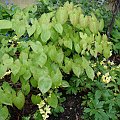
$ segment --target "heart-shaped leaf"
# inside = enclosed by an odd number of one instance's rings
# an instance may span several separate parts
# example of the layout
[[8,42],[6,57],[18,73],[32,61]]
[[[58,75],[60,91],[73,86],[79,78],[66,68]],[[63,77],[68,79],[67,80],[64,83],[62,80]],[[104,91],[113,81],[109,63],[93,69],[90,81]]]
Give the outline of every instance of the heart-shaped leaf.
[[25,102],[25,98],[24,94],[20,91],[16,94],[18,95],[14,98],[13,102],[16,107],[20,110],[23,108]]
[[87,66],[85,70],[86,70],[86,73],[89,78],[93,80],[95,75],[94,72],[94,70],[89,66]]
[[56,95],[53,93],[47,98],[48,105],[49,104],[51,107],[56,108],[58,104],[58,100]]
[[52,85],[52,81],[50,77],[51,76],[47,76],[43,75],[44,76],[40,76],[38,83],[38,87],[43,94],[47,92],[51,87]]
[[9,113],[7,107],[5,106],[1,108],[0,109],[0,120],[6,120],[8,116]]

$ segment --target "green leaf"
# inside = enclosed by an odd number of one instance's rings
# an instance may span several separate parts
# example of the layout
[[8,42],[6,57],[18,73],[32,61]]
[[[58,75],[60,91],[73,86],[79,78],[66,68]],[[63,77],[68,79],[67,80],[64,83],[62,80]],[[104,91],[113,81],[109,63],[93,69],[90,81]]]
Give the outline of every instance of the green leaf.
[[82,66],[85,70],[89,65],[89,62],[87,60],[83,55],[82,58]]
[[9,92],[4,92],[1,96],[1,100],[2,104],[8,105],[12,106],[13,98],[12,94]]
[[30,86],[29,82],[23,82],[22,85],[22,92],[26,95],[28,95],[30,91]]
[[59,8],[56,13],[56,18],[57,22],[63,24],[67,21],[68,17],[68,13],[67,10],[62,7],[59,7]]
[[11,57],[10,59],[8,54],[4,54],[2,58],[3,62],[4,65],[9,69],[13,63],[13,58]]
[[87,20],[88,22],[87,16],[84,17],[84,15],[82,13],[79,18],[79,22],[80,26],[84,29],[87,27],[88,23]]
[[79,43],[74,43],[75,50],[78,54],[82,51],[81,50]]
[[57,23],[57,25],[56,23],[54,27],[56,31],[62,35],[63,29],[62,25],[59,23]]
[[63,66],[63,71],[68,74],[69,74],[70,70],[71,72],[73,62],[72,59],[70,59],[66,57],[65,58],[64,63],[65,61],[65,66]]
[[36,28],[36,21],[35,23],[34,19],[31,19],[32,26],[28,25],[27,26],[27,30],[29,37],[35,32]]
[[20,110],[23,108],[25,102],[25,98],[23,93],[20,91],[17,93],[17,95],[13,100],[14,105]]
[[15,31],[18,37],[21,37],[23,34],[24,36],[24,34],[26,30],[26,25],[24,20],[21,20],[21,21],[13,19],[12,21],[12,25],[14,26],[12,26],[14,31]]
[[39,53],[43,52],[43,47],[41,43],[41,42],[38,41],[36,42],[29,41],[31,42],[29,43],[32,49],[35,53]]
[[103,109],[100,109],[99,112],[101,114],[101,118],[103,118],[105,120],[109,120],[109,118],[107,114],[105,113]]
[[36,105],[39,104],[42,99],[41,98],[39,95],[33,95],[32,93],[31,99],[32,103]]
[[19,71],[21,66],[21,64],[19,60],[18,58],[16,61],[15,59],[15,61],[11,67],[12,72],[15,76]]
[[47,60],[47,56],[43,51],[38,57],[37,61],[41,68],[42,67],[45,65],[45,64]]
[[11,29],[12,27],[12,22],[8,20],[0,20],[0,29]]
[[18,82],[19,78],[19,75],[17,74],[15,75],[11,74],[11,80],[14,84]]
[[102,94],[100,90],[97,90],[95,93],[95,99],[97,99],[97,100],[101,97],[101,93]]
[[62,81],[62,74],[60,70],[58,69],[57,69],[55,74],[53,71],[52,82],[53,86],[56,88],[57,88],[61,85]]
[[41,40],[44,42],[46,42],[50,39],[51,35],[51,34],[50,30],[45,30],[47,31],[42,31],[41,36]]
[[49,46],[48,55],[52,61],[54,61],[56,57],[55,55],[57,55],[57,53],[55,45],[51,46]]
[[38,87],[43,94],[47,92],[51,87],[52,85],[52,81],[50,77],[51,76],[47,76],[43,75],[44,76],[40,76],[38,83]]
[[93,80],[95,75],[94,72],[94,70],[89,66],[87,66],[85,70],[86,70],[86,73],[89,78]]
[[92,21],[89,25],[89,27],[92,33],[97,34],[98,33],[99,25],[98,27],[99,24],[95,21],[96,22]]
[[30,80],[31,85],[35,88],[38,86],[38,81],[36,80],[32,77]]
[[20,53],[20,57],[19,58],[22,63],[25,64],[27,63],[28,55],[28,53],[23,51]]
[[104,27],[104,20],[102,18],[99,23],[99,31],[102,32]]
[[36,26],[36,31],[34,33],[34,38],[37,39],[38,39],[39,36],[41,32],[41,27],[38,22],[36,24],[37,28]]
[[6,120],[9,114],[8,109],[5,105],[4,107],[0,108],[0,120]]
[[64,38],[64,46],[72,50],[72,40],[70,38],[66,38],[65,40]]
[[23,75],[23,79],[24,77],[25,81],[29,80],[30,76],[31,78],[31,74],[30,70],[26,70],[24,74]]
[[106,59],[110,57],[110,47],[108,46],[109,47],[105,47],[103,51],[103,54]]
[[70,15],[69,18],[70,16],[70,21],[73,26],[76,26],[78,23],[79,17],[79,13],[77,9],[73,9],[75,10],[71,11]]
[[69,87],[70,86],[68,82],[64,80],[62,80],[62,87]]
[[48,105],[49,104],[51,107],[56,108],[58,104],[58,100],[56,95],[53,93],[47,98]]
[[79,78],[79,76],[83,73],[83,69],[79,64],[75,63],[72,64],[72,69],[75,75]]
[[92,110],[89,108],[85,108],[84,111],[86,113],[88,113]]
[[55,61],[56,62],[60,64],[62,64],[64,58],[64,54],[62,50],[63,49],[59,49],[57,52],[56,56]]
[[59,35],[59,34],[55,29],[51,28],[51,37],[53,42],[58,41]]

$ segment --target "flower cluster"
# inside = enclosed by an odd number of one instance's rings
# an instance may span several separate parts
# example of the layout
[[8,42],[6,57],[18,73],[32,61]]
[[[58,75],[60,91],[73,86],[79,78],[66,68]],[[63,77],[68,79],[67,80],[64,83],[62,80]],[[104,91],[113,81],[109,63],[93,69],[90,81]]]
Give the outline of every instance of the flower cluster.
[[43,99],[40,103],[39,105],[38,103],[38,107],[41,114],[43,118],[43,120],[47,120],[45,119],[49,118],[49,114],[51,113],[50,108],[50,106],[48,104],[47,106],[44,100]]
[[106,73],[106,74],[102,76],[102,81],[105,83],[109,83],[111,80],[111,76],[109,76],[109,72]]

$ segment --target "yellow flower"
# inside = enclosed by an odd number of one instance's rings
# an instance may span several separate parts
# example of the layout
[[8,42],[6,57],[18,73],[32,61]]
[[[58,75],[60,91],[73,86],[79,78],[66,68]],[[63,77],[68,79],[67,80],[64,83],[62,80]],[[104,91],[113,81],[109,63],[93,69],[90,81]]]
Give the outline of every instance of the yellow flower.
[[104,65],[105,64],[103,60],[102,62],[101,60],[100,65]]
[[112,63],[109,59],[108,64],[113,65],[114,65],[114,64],[113,60]]
[[108,71],[105,75],[107,78],[109,76],[109,72]]
[[110,56],[112,56],[112,51],[110,51]]
[[93,66],[91,67],[96,67],[96,63],[95,63],[91,65]]
[[43,107],[45,104],[44,100],[43,100],[39,103],[41,104],[37,104],[39,108],[39,109]]
[[105,65],[104,64],[104,68],[107,69],[107,66]]
[[107,73],[106,74],[102,76],[102,81],[105,83],[109,83],[111,80],[111,76],[109,76],[109,72]]
[[98,78],[101,74],[101,72],[97,72],[97,73]]
[[114,65],[114,62],[112,60],[111,65]]

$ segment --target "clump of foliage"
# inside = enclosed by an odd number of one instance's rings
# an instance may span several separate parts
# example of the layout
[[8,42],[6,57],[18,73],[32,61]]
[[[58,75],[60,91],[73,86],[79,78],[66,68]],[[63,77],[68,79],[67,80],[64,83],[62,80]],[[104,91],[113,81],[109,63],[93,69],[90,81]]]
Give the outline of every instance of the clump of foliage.
[[[25,99],[27,95],[29,95],[32,89],[37,89],[38,93],[31,96],[31,100],[33,104],[38,105],[39,110],[35,112],[34,118],[40,118],[46,120],[49,116],[52,110],[54,114],[58,112],[62,112],[64,110],[60,106],[64,99],[61,98],[57,88],[69,87],[66,92],[75,94],[79,91],[89,90],[89,94],[85,98],[84,106],[86,107],[84,111],[84,119],[101,119],[101,117],[105,119],[115,119],[119,118],[119,114],[120,113],[116,111],[119,109],[119,103],[117,102],[110,105],[108,104],[113,100],[119,100],[119,67],[117,68],[112,67],[106,63],[100,63],[95,59],[99,59],[99,56],[104,57],[107,59],[111,56],[111,42],[108,42],[107,34],[103,34],[104,21],[100,16],[98,20],[94,13],[89,14],[85,14],[79,5],[75,5],[71,2],[66,2],[63,6],[59,7],[58,6],[54,9],[48,10],[43,13],[44,11],[38,14],[37,7],[36,5],[23,9],[16,8],[14,12],[6,20],[6,16],[2,16],[0,22],[0,33],[3,37],[0,37],[0,92],[1,96],[0,103],[0,116],[2,120],[7,119],[9,112],[7,106],[16,106],[20,110],[24,109]],[[94,62],[97,65],[93,65]],[[114,111],[111,111],[113,107]],[[117,114],[118,116],[114,116]]]

